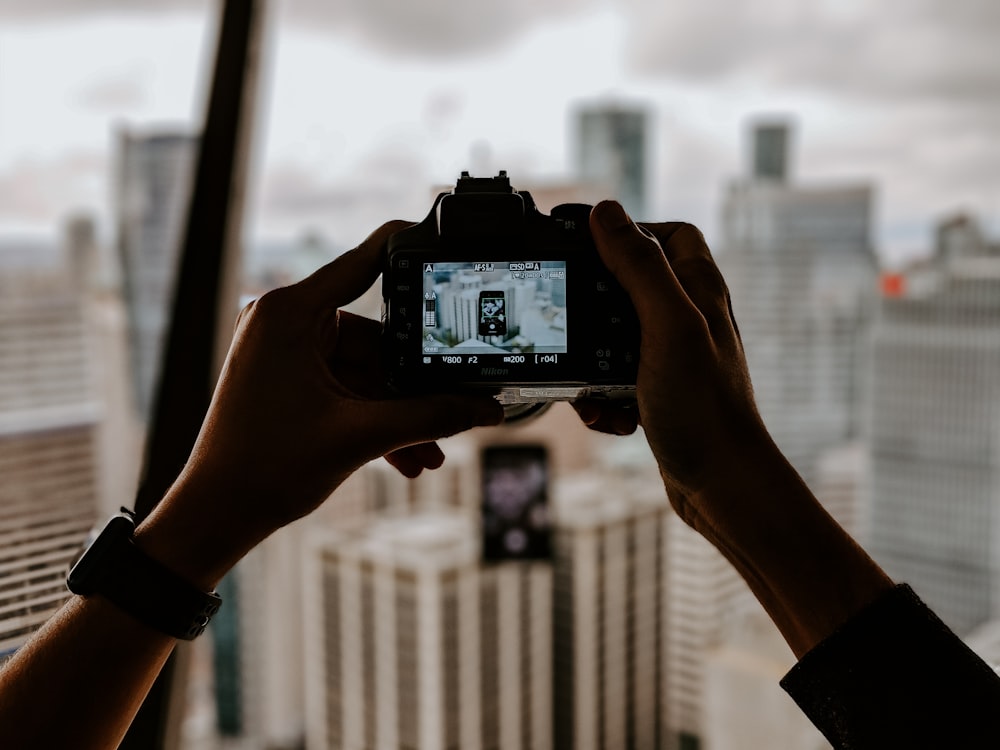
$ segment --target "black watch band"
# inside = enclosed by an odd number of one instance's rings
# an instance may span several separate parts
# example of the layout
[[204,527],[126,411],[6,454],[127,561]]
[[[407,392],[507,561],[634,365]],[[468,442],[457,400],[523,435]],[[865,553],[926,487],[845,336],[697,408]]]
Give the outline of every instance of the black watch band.
[[203,632],[211,618],[218,611],[222,600],[215,592],[203,592],[136,547],[132,540],[135,528],[134,514],[123,507],[120,513],[112,518],[94,541],[75,562],[67,578],[67,586],[73,593],[84,596],[99,594],[146,624],[173,637],[191,641]]

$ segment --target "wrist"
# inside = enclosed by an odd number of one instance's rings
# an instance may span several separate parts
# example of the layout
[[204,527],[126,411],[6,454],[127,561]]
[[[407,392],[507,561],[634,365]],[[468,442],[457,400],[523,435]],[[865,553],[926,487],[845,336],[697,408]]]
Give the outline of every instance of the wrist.
[[224,513],[219,510],[218,497],[210,491],[197,488],[181,480],[167,494],[154,510],[136,529],[134,543],[146,554],[194,585],[205,590],[214,589],[222,578],[257,542],[246,539],[241,529],[241,520],[236,513]]
[[893,585],[891,580],[846,531],[831,517],[770,439],[748,446],[689,500],[698,513],[692,525],[715,545],[738,570],[768,612],[799,657]]
[[129,509],[122,508],[120,513],[111,518],[102,530],[75,561],[67,577],[67,586],[73,593],[84,597],[101,596],[143,623],[164,634],[180,639],[191,640],[201,634],[222,602],[217,594],[193,583],[150,555],[134,542],[135,516]]

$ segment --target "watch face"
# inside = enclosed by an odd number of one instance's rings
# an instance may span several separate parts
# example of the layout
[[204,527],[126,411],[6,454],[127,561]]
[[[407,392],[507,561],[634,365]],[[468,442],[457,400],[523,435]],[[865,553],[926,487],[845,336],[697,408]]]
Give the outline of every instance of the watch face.
[[134,523],[128,516],[118,515],[111,519],[94,541],[76,558],[67,579],[67,585],[72,592],[81,595],[87,595],[95,592],[98,583],[106,567],[113,564],[119,552],[129,541],[134,531]]

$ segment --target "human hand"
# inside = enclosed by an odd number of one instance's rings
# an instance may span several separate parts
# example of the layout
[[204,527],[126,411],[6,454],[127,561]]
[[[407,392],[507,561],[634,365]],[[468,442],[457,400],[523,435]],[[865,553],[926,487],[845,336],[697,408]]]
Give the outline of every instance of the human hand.
[[[637,386],[638,416],[676,508],[682,511],[683,499],[699,491],[710,477],[753,442],[770,441],[756,409],[742,345],[732,313],[727,287],[700,232],[692,225],[681,223],[644,224],[635,225],[616,202],[602,202],[591,213],[591,230],[601,258],[632,299],[641,327],[640,359]],[[623,434],[635,429],[636,416],[627,409],[586,400],[576,405],[582,419],[595,430]],[[691,524],[691,508],[684,508],[682,513]]]
[[[226,539],[213,538],[211,546],[229,548],[225,563],[232,563],[277,528],[312,511],[356,468],[382,455],[406,476],[416,476],[424,468],[437,468],[445,458],[433,440],[477,426],[502,422],[502,409],[492,397],[445,395],[401,399],[389,395],[379,364],[380,323],[339,310],[367,290],[379,275],[388,237],[408,224],[396,222],[384,225],[359,246],[297,284],[269,292],[243,310],[213,400],[191,456],[178,482],[148,521],[154,528],[169,521],[188,539],[198,539],[201,528],[213,522],[225,531]],[[208,567],[225,567],[220,560]]]
[[[893,585],[887,576],[822,507],[768,435],[756,407],[740,336],[732,313],[727,287],[698,229],[685,223],[634,224],[617,203],[603,202],[591,213],[591,229],[601,258],[632,299],[641,327],[640,358],[637,386],[638,416],[659,467],[672,505],[682,519],[709,540],[738,570],[799,657]],[[597,430],[625,432],[634,418],[620,408],[591,401],[576,405],[584,421]]]

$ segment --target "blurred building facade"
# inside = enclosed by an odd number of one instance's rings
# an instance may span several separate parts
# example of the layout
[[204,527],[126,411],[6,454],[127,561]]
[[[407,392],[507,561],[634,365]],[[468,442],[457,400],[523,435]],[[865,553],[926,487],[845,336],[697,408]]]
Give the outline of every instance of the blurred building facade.
[[829,750],[831,746],[778,683],[795,663],[794,655],[764,611],[758,606],[753,606],[739,617],[728,622],[718,645],[708,651],[705,660],[701,747],[707,750],[781,749],[786,750]]
[[608,191],[601,198],[611,197],[619,200],[629,215],[641,220],[647,217],[651,156],[650,114],[644,106],[627,106],[615,103],[596,103],[578,108],[574,115],[577,175],[582,181],[604,185]]
[[928,264],[886,279],[875,329],[869,446],[872,488],[872,547],[874,555],[892,577],[909,582],[946,623],[962,635],[1000,614],[1000,249],[984,239],[972,219],[960,218],[940,226],[936,255]]
[[481,566],[476,523],[471,515],[452,511],[425,513],[375,521],[358,534],[332,536],[310,548],[306,623],[309,673],[307,746],[312,750],[320,748],[550,748],[552,744],[552,679],[551,568],[540,563],[505,563]]
[[728,627],[745,612],[752,599],[749,589],[733,567],[710,542],[684,523],[676,514],[670,513],[665,520],[664,579],[667,593],[664,628],[665,677],[664,698],[664,715],[668,731],[666,748],[681,750],[695,750],[700,747],[709,728],[706,723],[706,682],[709,656],[722,642]]
[[124,129],[119,136],[119,152],[116,184],[118,233],[117,238],[123,277],[123,290],[128,312],[130,354],[136,409],[141,418],[147,419],[153,402],[162,353],[172,310],[173,294],[179,261],[181,235],[190,197],[193,170],[197,154],[198,138],[187,133],[171,132],[139,133]]
[[115,500],[124,501],[122,471],[128,471],[128,439],[121,433],[108,434],[109,426],[123,426],[113,419],[116,405],[113,386],[124,374],[113,372],[115,363],[122,365],[121,317],[116,315],[114,295],[107,295],[91,222],[82,218],[69,224],[63,246],[35,246],[17,242],[0,244],[0,477],[0,650],[0,656],[18,648],[69,596],[64,580],[70,563],[98,518],[111,510]]
[[665,746],[668,730],[664,722],[669,677],[666,610],[666,526],[669,508],[660,483],[613,481],[607,476],[580,475],[559,485],[554,510],[553,592],[555,721],[556,747],[578,750],[618,747],[652,748]]
[[862,381],[877,284],[877,267],[870,240],[872,192],[870,185],[801,186],[789,181],[788,155],[782,153],[790,140],[787,125],[764,123],[754,129],[754,174],[730,184],[722,208],[723,239],[717,259],[730,287],[733,308],[744,344],[758,407],[776,442],[807,481],[814,479],[820,454],[826,449],[859,436],[864,403]]

